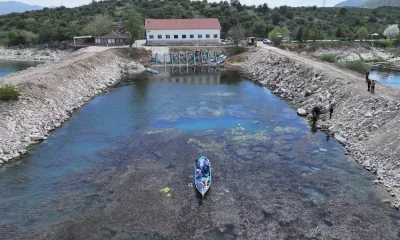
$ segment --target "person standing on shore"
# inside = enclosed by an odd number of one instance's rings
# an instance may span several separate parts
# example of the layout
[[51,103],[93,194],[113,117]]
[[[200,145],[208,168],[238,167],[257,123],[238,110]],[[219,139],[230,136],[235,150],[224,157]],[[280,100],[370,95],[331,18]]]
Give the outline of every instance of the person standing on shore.
[[329,119],[333,118],[332,117],[333,111],[333,105],[331,104],[329,108],[329,114],[330,112]]
[[368,88],[368,92],[370,92],[371,82],[371,81],[368,77],[367,82]]
[[369,70],[368,70],[366,74],[366,82],[368,82],[370,73]]
[[375,80],[371,80],[371,93],[374,94],[375,87],[375,83],[376,81]]

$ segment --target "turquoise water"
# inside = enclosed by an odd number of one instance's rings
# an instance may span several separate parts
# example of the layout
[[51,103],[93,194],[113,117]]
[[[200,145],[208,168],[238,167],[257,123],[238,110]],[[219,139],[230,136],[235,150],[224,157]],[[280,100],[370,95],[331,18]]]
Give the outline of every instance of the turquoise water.
[[[333,139],[328,140],[323,133],[312,130],[307,122],[296,115],[296,111],[268,90],[249,81],[236,72],[210,69],[184,71],[171,73],[169,68],[164,74],[137,80],[134,84],[118,87],[96,98],[74,113],[70,120],[52,133],[48,139],[31,150],[29,155],[0,169],[0,234],[5,239],[227,239],[304,239],[395,239],[399,236],[400,214],[381,201],[390,197],[383,189],[372,183],[373,177],[345,155],[341,146]],[[203,155],[210,158],[213,170],[213,183],[205,199],[200,200],[193,187],[193,160]],[[165,187],[170,188],[169,195],[161,191]]]
[[374,79],[385,85],[387,85],[395,87],[400,87],[400,72],[392,70],[388,70],[384,69],[381,68],[373,71],[371,71],[370,76],[371,79]]
[[0,77],[2,77],[8,75],[12,73],[26,69],[30,67],[33,67],[37,65],[39,63],[27,62],[9,61],[4,60],[0,60]]

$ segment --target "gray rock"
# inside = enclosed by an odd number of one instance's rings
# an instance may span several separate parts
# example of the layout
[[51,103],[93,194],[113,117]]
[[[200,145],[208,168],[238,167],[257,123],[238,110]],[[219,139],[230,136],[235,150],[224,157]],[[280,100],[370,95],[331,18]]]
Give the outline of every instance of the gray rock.
[[29,137],[31,141],[37,141],[45,139],[46,138],[42,135],[30,135]]
[[301,108],[300,107],[297,111],[297,114],[300,116],[307,116],[307,111],[305,109]]
[[367,112],[364,116],[365,117],[372,117],[373,116],[371,112]]

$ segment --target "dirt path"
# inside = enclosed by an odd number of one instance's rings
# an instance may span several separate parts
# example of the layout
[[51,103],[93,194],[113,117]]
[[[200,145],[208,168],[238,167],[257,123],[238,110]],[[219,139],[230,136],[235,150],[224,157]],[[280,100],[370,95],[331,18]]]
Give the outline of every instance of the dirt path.
[[[320,62],[310,57],[287,51],[274,47],[262,44],[262,41],[258,44],[261,48],[266,49],[287,57],[295,61],[300,62],[307,65],[312,68],[322,72],[329,78],[335,78],[338,80],[342,80],[343,84],[348,84],[349,81],[352,85],[352,90],[357,89],[362,93],[363,91],[366,95],[370,95],[370,93],[366,91],[367,87],[365,83],[365,78],[360,74],[346,70],[340,69],[330,64],[324,62]],[[375,92],[376,90],[375,96],[381,97],[390,100],[400,100],[400,89],[396,89],[392,87],[383,85],[377,82]]]

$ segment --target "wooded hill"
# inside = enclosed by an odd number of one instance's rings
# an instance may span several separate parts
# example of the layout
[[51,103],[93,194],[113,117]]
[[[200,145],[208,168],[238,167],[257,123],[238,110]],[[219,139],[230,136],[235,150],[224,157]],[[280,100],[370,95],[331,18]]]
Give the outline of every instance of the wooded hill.
[[219,19],[222,27],[222,35],[225,36],[232,27],[239,24],[245,29],[247,36],[268,37],[268,33],[276,26],[287,27],[292,37],[296,37],[298,29],[302,27],[302,31],[307,32],[307,39],[318,39],[342,37],[355,37],[359,28],[365,26],[369,32],[382,34],[386,27],[390,24],[400,23],[400,9],[396,8],[365,9],[359,8],[341,8],[291,7],[283,6],[278,8],[270,9],[266,4],[258,6],[248,6],[242,5],[236,0],[230,2],[210,3],[206,1],[172,0],[157,1],[143,0],[110,0],[98,2],[75,8],[69,8],[61,7],[52,9],[46,8],[42,10],[4,15],[0,15],[0,44],[7,45],[46,43],[56,41],[72,40],[73,36],[86,34],[84,29],[96,15],[108,15],[114,24],[116,29],[123,32],[122,25],[122,16],[126,10],[135,9],[145,18],[178,18],[215,17]]

